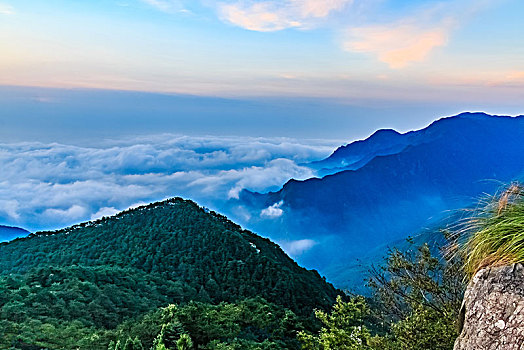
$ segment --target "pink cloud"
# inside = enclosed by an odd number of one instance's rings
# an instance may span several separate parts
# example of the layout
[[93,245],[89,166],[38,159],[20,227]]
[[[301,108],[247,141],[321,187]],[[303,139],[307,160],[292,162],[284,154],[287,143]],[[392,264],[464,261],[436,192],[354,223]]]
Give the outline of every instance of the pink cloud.
[[347,0],[296,0],[293,2],[297,3],[303,17],[310,17],[320,18],[327,17],[331,12],[341,10],[343,7],[352,2]]
[[249,30],[265,32],[282,30],[288,28],[300,28],[302,29],[310,27],[312,19],[321,19],[329,16],[332,12],[341,10],[354,0],[295,0],[279,1],[269,0],[260,2],[246,1],[240,1],[233,3],[222,3],[219,7],[219,11],[223,20],[238,26]]
[[433,49],[442,46],[446,44],[450,29],[450,25],[427,29],[414,24],[398,24],[392,26],[388,25],[356,28],[350,30],[350,35],[351,39],[346,42],[344,46],[344,50],[355,52],[372,54],[377,56],[378,60],[387,64],[394,69],[404,68],[411,63],[424,61]]
[[229,4],[221,6],[221,13],[223,18],[227,21],[235,25],[249,30],[265,32],[282,30],[283,29],[293,27],[299,27],[303,24],[296,20],[289,18],[284,11],[276,9],[271,3],[267,2],[257,3],[250,6],[243,6],[240,4]]

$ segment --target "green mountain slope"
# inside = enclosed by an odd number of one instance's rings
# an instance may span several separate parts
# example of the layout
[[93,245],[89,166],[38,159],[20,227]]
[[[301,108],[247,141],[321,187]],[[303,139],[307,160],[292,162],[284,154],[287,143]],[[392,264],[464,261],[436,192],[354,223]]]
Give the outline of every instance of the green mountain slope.
[[[314,271],[308,271],[300,267],[272,242],[243,229],[220,215],[207,211],[191,201],[176,198],[123,212],[112,217],[53,232],[39,232],[23,239],[0,245],[0,274],[30,274],[42,286],[66,280],[68,276],[56,277],[68,269],[74,269],[86,281],[90,281],[96,285],[123,276],[134,274],[141,280],[147,278],[148,288],[162,290],[161,294],[171,302],[197,300],[213,302],[234,301],[242,298],[258,296],[301,314],[309,313],[315,307],[329,308],[338,292]],[[111,276],[106,276],[109,267]],[[88,270],[80,273],[80,269]]]
[[[175,198],[122,212],[115,216],[51,232],[40,232],[0,245],[0,333],[4,335],[0,341],[0,348],[29,349],[53,349],[76,348],[103,349],[120,334],[116,327],[137,322],[143,317],[171,304],[188,305],[195,301],[207,305],[223,303],[238,303],[250,298],[257,298],[262,306],[267,301],[281,312],[292,312],[305,319],[310,317],[314,308],[330,308],[339,292],[315,271],[309,271],[299,266],[274,243],[242,228],[220,215],[202,208],[190,201]],[[238,335],[253,333],[255,329],[247,322]],[[263,330],[262,341],[272,335]],[[282,337],[275,340],[289,342]]]

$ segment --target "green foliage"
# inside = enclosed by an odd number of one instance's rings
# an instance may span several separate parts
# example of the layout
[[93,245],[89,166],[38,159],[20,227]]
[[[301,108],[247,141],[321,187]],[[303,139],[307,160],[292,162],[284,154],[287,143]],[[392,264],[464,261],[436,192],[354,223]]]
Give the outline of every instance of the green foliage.
[[0,349],[24,349],[28,350],[53,349],[74,349],[105,350],[109,341],[104,335],[93,328],[84,326],[79,321],[67,322],[61,322],[58,320],[49,320],[49,322],[43,322],[39,320],[31,320],[29,319],[24,322],[13,322],[5,320],[0,320]]
[[95,267],[74,267],[58,267],[38,268],[24,275],[11,275],[7,277],[0,277],[0,294],[3,295],[4,302],[0,301],[2,319],[15,322],[27,319],[37,319],[45,321],[58,316],[61,321],[78,321],[87,326],[108,329],[115,327],[126,319],[138,316],[152,309],[166,304],[173,299],[180,301],[190,297],[192,289],[182,284],[164,279],[158,274],[147,274],[136,270],[105,266]]
[[373,292],[373,297],[366,301],[363,297],[356,297],[346,302],[338,298],[331,312],[317,311],[316,315],[323,326],[316,335],[302,330],[298,336],[305,350],[364,350],[368,349],[383,350],[451,350],[458,334],[456,324],[464,290],[462,262],[456,255],[451,255],[444,259],[440,252],[434,253],[426,243],[415,249],[403,251],[395,249],[390,252],[384,266],[372,271],[373,278],[370,282]]
[[453,348],[453,344],[458,334],[456,330],[455,323],[457,319],[457,312],[450,312],[444,315],[433,308],[425,307],[419,305],[404,319],[392,325],[392,332],[397,349],[409,349],[448,350]]
[[[272,303],[290,308],[292,315],[310,316],[314,307],[329,308],[338,292],[315,271],[308,271],[300,267],[275,244],[239,227],[222,216],[199,207],[195,203],[176,198],[124,212],[112,217],[53,232],[41,232],[0,246],[0,348],[31,349],[106,349],[110,343],[110,349],[150,349],[160,330],[157,320],[143,318],[152,311],[170,304],[186,305],[180,317],[186,324],[166,323],[162,346],[172,349],[190,346],[186,338],[181,338],[184,328],[196,345],[222,338],[223,328],[211,320],[215,317],[226,317],[227,313],[214,314],[201,304],[187,303],[193,300],[211,304],[226,302],[232,305],[246,298],[261,296]],[[115,328],[142,317],[136,333],[126,333],[126,337],[119,337],[114,334]],[[216,325],[216,329],[199,329],[202,315],[207,315],[206,322]],[[228,319],[220,319],[233,328],[228,332],[233,333],[239,331]],[[208,339],[204,339],[204,332],[209,332]],[[140,333],[140,347],[136,337]]]
[[466,237],[467,242],[463,246],[462,253],[465,260],[465,269],[467,276],[471,278],[476,272],[484,267],[490,266],[505,265],[524,262],[524,186],[515,183],[509,186],[499,194],[487,199],[473,214],[467,221],[465,227],[458,233]]
[[356,297],[345,303],[341,297],[337,297],[337,301],[330,314],[320,310],[316,311],[316,316],[322,324],[322,328],[318,334],[313,335],[307,332],[303,331],[298,334],[298,338],[302,344],[304,350],[360,350],[369,349],[367,345],[370,337],[370,333],[364,325],[364,318],[367,313],[366,301],[361,297]]
[[193,343],[189,335],[185,334],[182,334],[178,340],[176,344],[176,349],[179,350],[189,350],[193,349]]
[[373,316],[371,320],[375,330],[384,335],[374,337],[370,342],[372,349],[419,350],[451,350],[458,334],[456,325],[465,287],[462,269],[463,264],[457,255],[447,256],[448,260],[439,254],[433,254],[429,246],[425,244],[416,249],[406,251],[392,250],[389,254],[386,265],[380,269],[375,269],[370,284],[374,291],[372,302]]
[[24,275],[0,276],[0,327],[3,335],[0,340],[0,348],[12,343],[36,344],[41,347],[54,348],[72,347],[83,342],[89,342],[91,336],[103,336],[104,332],[99,330],[114,328],[125,320],[139,316],[154,308],[165,305],[171,300],[184,296],[189,297],[192,290],[180,283],[164,280],[160,275],[148,274],[132,269],[125,269],[107,266],[93,267],[74,267],[60,267],[38,268]]
[[[302,315],[309,315],[314,308],[328,309],[334,302],[338,291],[322,279],[316,271],[308,271],[300,267],[274,243],[241,228],[223,216],[212,212],[208,213],[193,202],[175,198],[124,212],[113,217],[78,225],[54,232],[40,232],[27,238],[0,245],[0,271],[5,275],[13,273],[25,274],[35,269],[76,266],[85,267],[106,267],[126,269],[126,274],[137,275],[137,281],[147,275],[158,276],[168,282],[178,282],[179,295],[170,295],[168,303],[177,303],[192,300],[215,303],[226,301],[232,302],[245,298],[260,296],[269,301],[285,306]],[[152,304],[149,309],[157,306]]]
[[205,349],[299,349],[299,345],[296,339],[297,331],[304,329],[300,318],[292,312],[260,298],[247,299],[237,303],[222,303],[215,305],[198,302],[191,302],[183,306],[171,305],[148,314],[141,319],[126,322],[113,331],[113,344],[121,343],[133,336],[139,338],[142,348],[165,349],[172,350]]

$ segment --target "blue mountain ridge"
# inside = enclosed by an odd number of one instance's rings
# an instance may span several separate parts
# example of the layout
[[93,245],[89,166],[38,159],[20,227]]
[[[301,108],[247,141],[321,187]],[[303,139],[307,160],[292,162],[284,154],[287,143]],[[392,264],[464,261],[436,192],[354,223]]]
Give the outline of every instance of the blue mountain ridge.
[[17,238],[25,237],[29,235],[31,233],[26,230],[21,228],[0,225],[0,243],[3,242],[7,242]]
[[377,131],[367,139],[363,140],[359,140],[338,148],[332,155],[325,159],[307,164],[311,168],[315,169],[320,176],[330,175],[345,170],[355,170],[360,168],[366,164],[375,157],[385,155],[394,154],[399,152],[409,145],[415,144],[412,135],[417,135],[413,133],[401,134],[394,130],[390,129],[382,129]]
[[[465,113],[452,117],[440,119],[422,130],[401,134],[391,130],[379,131],[366,140],[355,142],[337,149],[330,157],[311,166],[333,174],[303,181],[289,180],[280,191],[261,194],[244,190],[240,196],[240,202],[252,212],[251,228],[281,242],[307,239],[316,243],[311,249],[295,258],[303,265],[316,268],[338,287],[351,288],[362,283],[362,267],[357,268],[358,262],[379,263],[392,242],[398,242],[408,236],[427,235],[460,209],[471,205],[486,193],[493,193],[504,183],[524,178],[524,117],[491,116],[483,113]],[[260,215],[261,210],[278,203],[283,215],[277,218],[268,218]]]

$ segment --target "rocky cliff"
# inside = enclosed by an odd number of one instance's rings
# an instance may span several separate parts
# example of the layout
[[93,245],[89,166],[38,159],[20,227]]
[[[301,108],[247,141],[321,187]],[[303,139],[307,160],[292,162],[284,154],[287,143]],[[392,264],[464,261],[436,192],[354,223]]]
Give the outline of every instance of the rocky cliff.
[[466,291],[462,307],[460,324],[461,332],[455,344],[454,350],[511,350],[524,349],[524,265],[520,264],[512,264],[514,265],[485,268],[475,274]]

